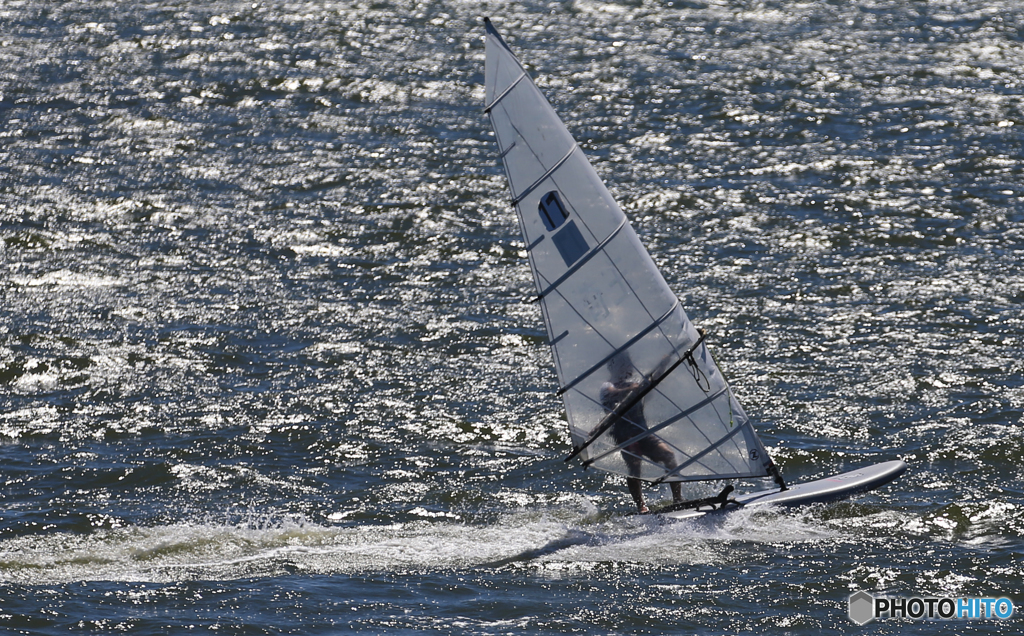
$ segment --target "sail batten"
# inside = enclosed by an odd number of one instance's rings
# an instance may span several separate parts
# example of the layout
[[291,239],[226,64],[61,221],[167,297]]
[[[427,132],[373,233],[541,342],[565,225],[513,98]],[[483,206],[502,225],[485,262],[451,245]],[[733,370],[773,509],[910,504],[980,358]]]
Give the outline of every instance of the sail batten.
[[528,76],[524,71],[499,95],[489,104],[484,109],[484,113],[489,113],[498,102],[503,98],[523,79]]
[[525,189],[513,199],[513,204],[517,205],[533,191],[538,187],[546,180],[552,177],[555,172],[567,161],[578,148],[578,146],[574,146],[560,159],[552,166],[532,184]]
[[555,366],[574,451],[588,466],[649,481],[676,481],[767,476],[771,463],[767,452],[694,327],[625,216],[555,111],[489,20],[487,24],[484,100],[522,234]]

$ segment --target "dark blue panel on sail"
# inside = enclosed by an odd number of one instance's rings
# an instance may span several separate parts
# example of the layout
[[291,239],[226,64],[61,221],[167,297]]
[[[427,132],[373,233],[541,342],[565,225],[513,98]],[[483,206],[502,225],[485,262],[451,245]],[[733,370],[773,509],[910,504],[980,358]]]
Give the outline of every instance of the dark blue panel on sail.
[[567,267],[571,266],[575,262],[581,258],[589,249],[586,241],[577,227],[574,221],[569,221],[561,230],[552,236],[552,239]]

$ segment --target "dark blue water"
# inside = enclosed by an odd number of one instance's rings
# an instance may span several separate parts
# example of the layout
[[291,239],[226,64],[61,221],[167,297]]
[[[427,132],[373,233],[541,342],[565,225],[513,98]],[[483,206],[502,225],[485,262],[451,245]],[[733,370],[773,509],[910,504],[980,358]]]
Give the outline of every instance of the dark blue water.
[[[1024,424],[1024,180],[1024,11],[1014,2],[484,2],[24,2],[0,3],[0,630],[11,633],[583,633],[1018,633],[1020,621],[883,621],[858,629],[847,617],[847,596],[860,589],[892,596],[1007,596],[1024,606]],[[792,511],[741,512],[718,522],[672,524],[633,516],[621,480],[561,462],[569,447],[551,363],[527,268],[483,108],[482,16],[488,13],[518,51],[628,214],[695,322],[708,329],[720,363],[788,479],[810,478],[900,457],[912,466],[899,482],[852,502]]]

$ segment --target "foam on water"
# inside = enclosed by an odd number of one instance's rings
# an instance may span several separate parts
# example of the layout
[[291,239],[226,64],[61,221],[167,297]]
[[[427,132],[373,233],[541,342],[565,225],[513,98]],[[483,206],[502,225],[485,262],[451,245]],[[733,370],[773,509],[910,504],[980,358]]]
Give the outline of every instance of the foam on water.
[[148,527],[117,526],[84,534],[53,533],[12,538],[0,542],[0,579],[9,583],[52,584],[85,580],[142,581],[164,582],[201,579],[227,579],[301,572],[322,574],[514,567],[548,570],[577,569],[602,564],[627,564],[670,567],[711,563],[736,563],[765,545],[785,545],[836,540],[838,532],[817,520],[767,511],[739,511],[722,519],[687,522],[667,522],[655,517],[582,516],[580,507],[562,507],[543,512],[524,510],[503,514],[492,523],[474,524],[442,519],[454,515],[418,510],[427,519],[387,525],[320,525],[301,518],[269,519],[245,513],[238,520],[183,522]]
[[293,573],[342,574],[431,570],[468,570],[512,567],[550,573],[604,567],[609,564],[669,568],[706,565],[730,566],[763,559],[766,552],[818,545],[811,552],[853,548],[866,542],[894,540],[894,536],[924,535],[940,541],[954,541],[973,547],[1007,545],[1007,523],[1022,528],[1024,516],[1015,504],[992,502],[986,505],[960,506],[921,516],[852,504],[812,507],[799,510],[751,509],[682,522],[669,522],[656,517],[595,515],[595,506],[580,498],[574,505],[512,510],[485,524],[447,519],[458,515],[415,508],[410,515],[422,519],[387,525],[343,523],[346,513],[329,514],[335,524],[319,524],[300,517],[268,518],[251,512],[233,513],[221,521],[209,520],[142,527],[108,522],[110,527],[84,534],[53,533],[10,538],[0,542],[0,578],[7,583],[53,584],[85,580],[170,582],[201,579],[222,580]]

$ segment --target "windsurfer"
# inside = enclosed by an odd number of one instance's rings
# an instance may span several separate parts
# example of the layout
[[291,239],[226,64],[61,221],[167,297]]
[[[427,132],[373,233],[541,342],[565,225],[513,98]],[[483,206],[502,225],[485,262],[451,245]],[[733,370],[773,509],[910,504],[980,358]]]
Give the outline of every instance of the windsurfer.
[[[650,512],[643,497],[640,475],[644,456],[672,471],[677,465],[674,453],[668,444],[654,434],[648,434],[622,448],[621,455],[628,468],[627,487],[640,513]],[[601,403],[610,413],[631,396],[642,390],[650,380],[645,377],[639,382],[633,380],[633,366],[628,354],[614,357],[608,364],[612,379],[601,386],[599,397]],[[644,412],[644,400],[641,400],[613,422],[610,432],[616,444],[620,445],[648,430]],[[682,502],[680,482],[670,482],[674,503]]]

